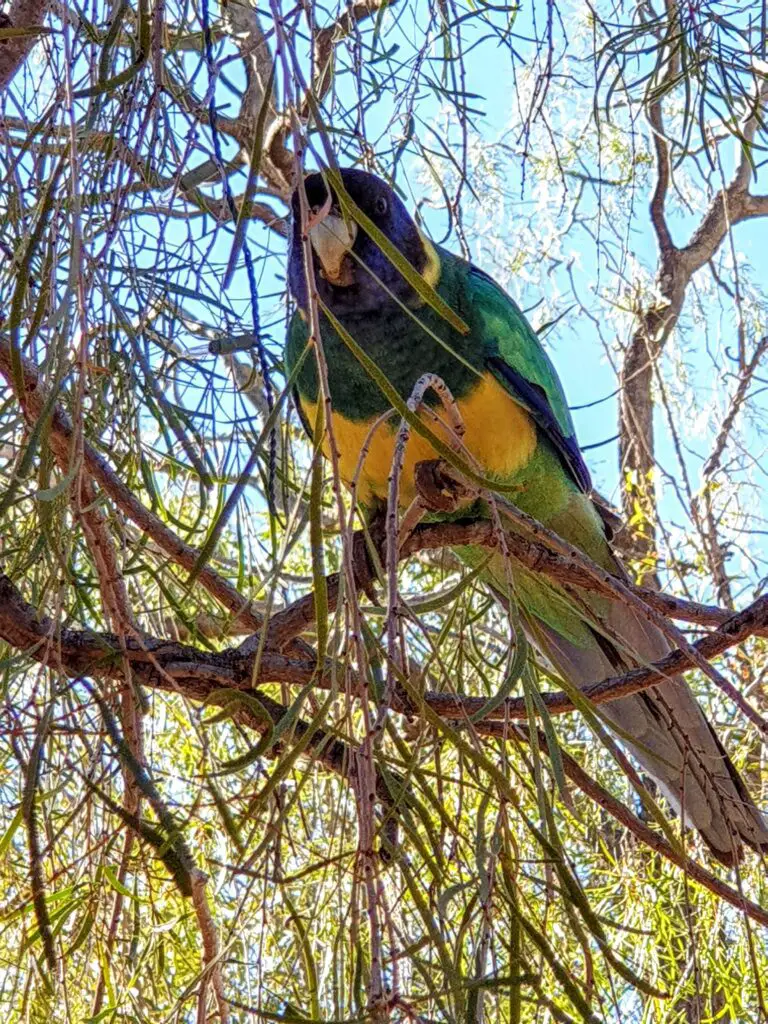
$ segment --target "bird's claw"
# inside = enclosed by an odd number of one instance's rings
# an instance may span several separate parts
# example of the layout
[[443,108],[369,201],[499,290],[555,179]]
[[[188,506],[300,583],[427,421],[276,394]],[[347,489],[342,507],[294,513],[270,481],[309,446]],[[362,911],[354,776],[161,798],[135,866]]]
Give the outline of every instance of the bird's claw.
[[446,513],[452,513],[474,500],[477,496],[477,489],[468,484],[448,463],[441,459],[422,461],[416,464],[414,474],[417,493],[422,506],[426,511]]

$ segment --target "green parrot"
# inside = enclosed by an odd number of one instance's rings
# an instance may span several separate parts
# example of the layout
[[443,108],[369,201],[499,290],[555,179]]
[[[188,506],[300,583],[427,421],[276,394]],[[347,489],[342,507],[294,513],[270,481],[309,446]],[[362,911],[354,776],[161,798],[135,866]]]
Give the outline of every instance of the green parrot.
[[[428,241],[392,188],[378,177],[354,168],[339,171],[344,188],[334,190],[320,172],[304,179],[307,212],[303,236],[299,191],[295,192],[287,284],[297,308],[289,327],[285,353],[286,374],[292,375],[309,340],[309,286],[304,257],[311,251],[313,284],[322,309],[320,322],[340,474],[348,486],[357,477],[357,498],[370,511],[386,502],[399,416],[391,416],[371,433],[372,425],[392,408],[388,398],[337,331],[334,320],[380,369],[405,402],[424,373],[439,375],[453,394],[465,428],[462,443],[486,476],[515,488],[513,502],[616,576],[627,578],[606,536],[606,527],[592,499],[590,476],[577,442],[562,385],[540,341],[513,300],[482,270]],[[744,784],[684,680],[678,676],[646,691],[602,705],[602,711],[638,762],[652,775],[674,808],[698,829],[715,856],[728,865],[739,859],[743,841],[758,850],[768,847],[768,824],[750,798]],[[660,632],[623,604],[585,593],[592,621],[552,582],[513,564],[511,588],[507,568],[498,555],[482,571],[492,588],[516,603],[531,639],[566,680],[579,687],[664,656],[670,647]],[[311,436],[319,394],[317,361],[311,354],[299,365],[295,389],[299,415]],[[414,473],[417,463],[438,457],[428,439],[412,432],[405,456],[399,498],[405,508],[416,494]],[[383,236],[454,313],[436,310],[413,286],[402,261],[384,253]],[[466,564],[477,566],[488,553],[463,547],[456,552]],[[350,217],[350,198],[358,210]]]

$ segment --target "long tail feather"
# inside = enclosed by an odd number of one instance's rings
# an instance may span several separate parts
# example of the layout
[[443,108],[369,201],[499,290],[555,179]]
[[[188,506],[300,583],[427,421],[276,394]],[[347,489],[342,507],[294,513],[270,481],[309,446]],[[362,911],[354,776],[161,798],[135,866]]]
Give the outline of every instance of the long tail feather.
[[[624,736],[629,735],[637,742],[621,741],[658,784],[665,796],[687,824],[695,826],[716,857],[728,866],[739,859],[743,842],[757,850],[768,850],[768,822],[752,801],[743,782],[684,679],[676,677],[640,693],[601,705],[602,713]],[[660,631],[622,604],[610,603],[601,616],[609,632],[622,637],[622,654],[596,632],[593,644],[577,645],[557,632],[552,626],[537,620],[532,632],[544,654],[571,683],[580,687],[630,667],[624,650],[634,651],[638,664],[659,660],[671,649]]]
[[[716,857],[729,866],[740,859],[744,843],[761,852],[768,852],[768,821],[751,798],[744,783],[684,679],[678,675],[639,693],[601,704],[601,714],[615,727],[619,740],[653,778],[686,825],[694,825]],[[484,564],[483,577],[504,603],[513,599],[521,611],[531,642],[538,647],[564,679],[578,688],[660,660],[670,651],[670,644],[655,624],[620,600],[586,594],[580,604],[554,582],[513,562],[508,564],[500,554],[485,562],[485,553],[469,547],[454,550],[469,565]],[[549,513],[547,525],[613,575],[626,578],[626,572],[608,543],[604,524],[588,495],[574,491],[567,505]]]

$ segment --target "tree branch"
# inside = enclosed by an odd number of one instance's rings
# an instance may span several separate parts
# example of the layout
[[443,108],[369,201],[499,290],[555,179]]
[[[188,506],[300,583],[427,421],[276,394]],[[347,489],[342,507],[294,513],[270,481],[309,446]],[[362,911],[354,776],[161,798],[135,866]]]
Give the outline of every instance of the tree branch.
[[[751,196],[748,191],[752,168],[750,152],[768,96],[768,83],[764,79],[756,91],[753,104],[741,126],[742,152],[731,181],[716,193],[688,243],[682,247],[675,246],[666,222],[664,204],[670,184],[670,159],[669,144],[664,136],[661,104],[665,89],[649,103],[648,116],[653,132],[657,179],[650,205],[650,215],[659,247],[655,284],[656,298],[651,305],[637,308],[636,326],[625,352],[620,375],[619,449],[621,471],[629,476],[630,486],[622,489],[623,509],[627,523],[633,518],[635,501],[639,501],[644,517],[641,532],[634,538],[622,537],[619,543],[639,561],[651,566],[656,562],[656,498],[653,477],[655,458],[652,385],[655,365],[681,314],[688,286],[693,274],[713,258],[733,226],[749,218],[768,215],[768,196]],[[649,568],[646,573],[652,585],[659,586],[656,572]]]
[[[572,756],[560,747],[559,753],[565,775],[583,792],[621,824],[646,846],[682,869],[687,875],[755,921],[768,927],[768,910],[748,899],[719,879],[689,857],[680,849],[676,849],[662,836],[653,830],[587,773]],[[480,735],[489,736],[508,741],[512,730],[521,742],[529,743],[528,730],[498,722],[481,722],[475,728]],[[546,736],[539,732],[536,737],[540,750],[547,755],[552,755]]]
[[[271,634],[258,659],[250,644],[215,652],[172,641],[148,637],[141,638],[56,627],[47,617],[39,618],[34,608],[25,601],[7,577],[0,575],[0,637],[13,647],[46,664],[55,656],[55,667],[72,676],[88,675],[103,678],[122,678],[121,653],[145,686],[181,693],[194,700],[205,700],[213,689],[224,686],[246,689],[265,683],[283,683],[303,685],[314,679],[320,688],[330,687],[336,674],[332,662],[318,672],[314,658],[290,657],[273,647]],[[596,705],[637,693],[710,659],[768,629],[768,596],[764,596],[728,619],[724,626],[695,642],[689,650],[676,649],[650,666],[595,682],[582,688],[585,697]],[[423,699],[442,718],[462,719],[474,715],[487,704],[486,698],[428,691]],[[450,543],[481,544],[484,536],[486,547],[496,547],[496,540],[473,523],[438,523],[426,528],[437,530],[450,526]],[[486,720],[523,721],[528,717],[523,697],[508,697]],[[576,709],[567,693],[557,691],[541,693],[551,715],[564,715]],[[399,688],[394,699],[395,710],[412,715],[412,701]],[[338,600],[338,580],[332,577],[328,581],[329,605]],[[309,608],[305,599],[293,605],[306,617]],[[767,726],[755,712],[750,717],[763,732]],[[47,643],[55,636],[55,646]]]
[[[567,558],[544,545],[515,533],[505,533],[505,543],[509,554],[529,570],[547,576],[555,582],[571,584],[589,592],[608,596],[613,593],[585,569],[576,553]],[[418,553],[463,545],[472,545],[493,549],[498,548],[499,538],[493,524],[488,520],[460,521],[421,524],[400,544],[399,557],[404,560]],[[733,614],[731,610],[684,600],[622,580],[622,585],[651,609],[669,617],[701,625],[720,626],[729,621]],[[271,617],[269,622],[268,643],[276,648],[282,648],[289,640],[310,628],[315,620],[314,595],[310,593]],[[355,582],[359,590],[366,590],[377,581],[375,572],[365,554],[365,538],[361,532],[354,535],[355,555]],[[327,578],[327,597],[329,612],[336,610],[341,577],[336,573]],[[755,635],[768,636],[768,628],[757,626]]]
[[[35,34],[0,40],[0,93],[6,90],[12,79],[40,37]],[[8,12],[0,16],[0,28],[29,29],[42,25],[50,5],[50,0],[14,0]]]
[[[650,216],[661,254],[674,249],[666,218],[665,206],[671,179],[671,166],[670,147],[665,132],[662,99],[678,75],[679,51],[675,43],[675,4],[670,0],[666,0],[667,24],[667,44],[659,47],[655,74],[650,83],[647,95],[647,118],[652,130],[652,140],[655,152],[657,178],[650,204]],[[663,70],[659,80],[655,77]]]
[[[316,662],[291,659],[278,652],[265,651],[262,655],[258,672],[254,674],[254,657],[243,657],[238,651],[209,652],[176,642],[153,638],[119,637],[113,634],[61,627],[45,616],[41,617],[6,576],[0,574],[0,638],[33,660],[51,667],[72,678],[122,679],[125,675],[121,655],[127,657],[136,680],[149,687],[183,696],[194,701],[222,706],[231,702],[231,688],[238,688],[254,694],[274,725],[279,724],[290,709],[253,687],[259,683],[276,681],[304,685],[315,677],[320,685],[330,686],[330,678],[316,671]],[[348,779],[353,763],[347,744],[321,729],[310,730],[309,724],[299,719],[291,724],[297,741],[306,740],[308,751],[321,763],[334,772]],[[261,733],[267,732],[272,726],[242,703],[232,714],[236,721]],[[377,780],[377,796],[382,802],[392,803],[390,787],[382,777]],[[216,695],[214,690],[230,689],[229,695]]]
[[768,195],[754,195],[746,194],[742,201],[742,220],[757,217],[768,216]]

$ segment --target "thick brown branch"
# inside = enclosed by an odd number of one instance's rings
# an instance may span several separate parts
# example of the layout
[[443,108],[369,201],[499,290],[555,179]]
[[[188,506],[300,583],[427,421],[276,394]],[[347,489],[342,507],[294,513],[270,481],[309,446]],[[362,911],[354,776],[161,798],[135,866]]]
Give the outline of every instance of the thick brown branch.
[[652,130],[652,140],[655,152],[655,161],[657,177],[650,204],[650,214],[660,251],[664,253],[674,248],[666,219],[665,205],[671,179],[670,147],[665,132],[662,99],[678,73],[679,55],[676,39],[675,9],[674,4],[667,0],[666,7],[668,20],[666,45],[659,47],[656,72],[649,86],[647,117]]
[[[123,674],[121,652],[144,683],[157,688],[183,692],[192,699],[203,700],[213,687],[224,686],[246,688],[268,682],[304,684],[315,678],[319,687],[329,686],[334,672],[331,664],[317,674],[314,660],[287,657],[268,644],[258,661],[258,670],[254,672],[254,656],[250,649],[208,652],[180,643],[158,639],[125,637],[55,627],[49,619],[39,619],[8,579],[0,575],[0,637],[37,660],[46,661],[51,655],[46,641],[56,637],[57,666],[72,676],[84,674],[118,679]],[[583,689],[584,696],[596,705],[644,690],[697,664],[696,658],[711,660],[749,637],[768,630],[768,597],[764,596],[693,645],[693,653],[676,649],[650,667],[638,668],[620,676],[597,681]],[[441,716],[455,718],[473,715],[485,705],[487,699],[428,692],[425,699]],[[448,542],[483,543],[493,547],[493,537],[482,528],[488,525],[450,523],[425,528],[445,543],[445,526],[453,536]],[[510,698],[489,715],[489,719],[524,720],[527,714],[523,698]],[[551,714],[564,714],[576,708],[566,693],[556,692],[541,694]],[[338,600],[333,576],[328,580],[329,604]],[[312,608],[305,599],[294,606],[305,617],[311,614]],[[408,702],[401,694],[396,705],[401,710],[410,711]]]
[[[586,699],[597,705],[639,692],[694,666],[693,659],[684,651],[674,650],[650,667],[637,668],[622,675],[595,682],[581,689]],[[693,645],[698,653],[709,661],[768,626],[768,597],[763,596],[740,613],[731,617],[722,629],[712,632]],[[424,698],[441,716],[457,718],[464,715],[472,716],[487,703],[487,698],[457,697],[447,694],[427,693]],[[528,716],[523,698],[510,698],[488,715],[488,719],[526,720]],[[574,703],[564,692],[553,692],[540,695],[552,715],[574,711]],[[763,722],[755,722],[763,729]]]
[[755,217],[768,216],[768,195],[746,195],[742,202],[742,210],[743,212],[742,219],[746,219]]
[[[38,35],[31,34],[0,40],[0,94],[6,89],[37,41]],[[0,28],[17,29],[31,29],[42,25],[50,6],[50,0],[14,0],[8,12],[0,16]]]
[[657,178],[650,204],[650,210],[651,220],[661,252],[673,248],[671,236],[666,222],[665,209],[666,196],[668,191],[670,178],[669,155],[669,146],[664,136],[664,129],[661,111],[661,102],[657,101],[650,106],[648,116],[653,132],[653,142],[656,158]]
[[[125,637],[60,627],[47,618],[38,616],[7,577],[0,575],[0,638],[30,658],[74,678],[81,677],[124,679],[124,657],[128,659],[135,680],[151,688],[178,694],[195,701],[222,705],[231,701],[231,695],[212,696],[216,690],[238,688],[254,693],[274,724],[278,724],[290,710],[264,693],[252,689],[253,684],[270,681],[304,684],[316,677],[319,685],[329,685],[329,680],[316,673],[315,662],[291,659],[277,652],[263,652],[257,676],[253,676],[253,659],[232,651],[216,653],[161,639]],[[321,763],[334,772],[348,779],[352,764],[347,745],[321,729],[314,729],[307,745],[308,752]],[[242,703],[233,714],[234,720],[263,734],[271,725]],[[310,725],[299,719],[292,724],[295,741],[305,740]],[[389,804],[392,798],[387,785],[380,776],[377,780],[377,797]]]
[[[13,647],[40,661],[54,660],[54,666],[71,676],[86,675],[103,678],[120,678],[123,672],[121,658],[123,653],[143,682],[157,688],[175,691],[182,690],[193,699],[204,700],[212,685],[227,686],[273,681],[304,684],[314,676],[316,669],[314,661],[289,658],[278,652],[264,652],[257,677],[252,679],[252,667],[249,659],[234,651],[211,652],[173,641],[146,637],[125,636],[59,627],[46,617],[39,618],[34,609],[24,601],[8,578],[0,575],[0,636]],[[46,641],[56,639],[50,650]]]
[[245,65],[247,85],[241,106],[240,117],[246,119],[255,124],[265,96],[269,105],[268,119],[270,123],[277,115],[276,99],[273,85],[267,98],[266,91],[272,76],[273,62],[268,43],[262,28],[256,6],[239,0],[229,0],[222,7],[222,18],[227,34],[238,48]]

